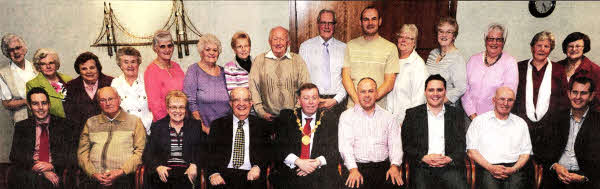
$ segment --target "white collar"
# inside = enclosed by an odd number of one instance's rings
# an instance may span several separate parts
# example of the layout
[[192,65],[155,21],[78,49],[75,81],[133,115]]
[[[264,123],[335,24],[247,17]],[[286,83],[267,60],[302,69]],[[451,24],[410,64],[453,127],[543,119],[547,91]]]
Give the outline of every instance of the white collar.
[[[265,56],[267,58],[274,59],[278,60],[276,59],[280,59],[281,58],[277,58],[272,51],[273,50],[269,50]],[[287,59],[292,59],[292,57],[290,53],[286,51],[286,52],[282,58],[285,57],[289,58]]]

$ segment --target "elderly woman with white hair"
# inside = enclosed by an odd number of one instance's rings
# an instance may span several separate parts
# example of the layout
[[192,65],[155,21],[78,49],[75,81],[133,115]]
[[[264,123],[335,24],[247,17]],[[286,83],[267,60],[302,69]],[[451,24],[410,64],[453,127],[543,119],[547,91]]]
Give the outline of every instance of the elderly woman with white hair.
[[219,56],[222,50],[221,42],[213,34],[206,34],[199,38],[197,45],[201,60],[195,64],[189,66],[184,81],[184,93],[188,96],[189,108],[194,119],[202,121],[203,131],[208,134],[210,125],[212,121],[225,115],[230,112],[229,97],[226,86],[224,68],[216,64]]
[[495,94],[497,88],[504,86],[509,87],[515,93],[518,83],[518,71],[516,59],[503,50],[507,37],[507,29],[502,25],[494,23],[489,26],[484,34],[485,50],[470,57],[467,63],[467,88],[465,93],[461,99],[462,104],[465,112],[472,121],[476,116],[484,113],[493,110],[492,98]]
[[37,72],[33,67],[32,63],[25,59],[25,55],[27,54],[28,50],[26,43],[20,36],[13,34],[5,34],[1,40],[1,47],[3,55],[8,58],[8,61],[0,61],[0,100],[2,100],[2,105],[10,112],[11,122],[17,122],[28,118],[26,102],[26,88],[25,86],[26,82],[36,77]]
[[150,134],[150,128],[153,118],[152,114],[148,108],[148,103],[143,76],[139,71],[139,67],[142,61],[141,55],[139,51],[132,47],[123,47],[118,49],[116,53],[117,64],[123,73],[112,81],[111,85],[118,93],[121,99],[121,108],[128,113],[138,116],[142,121],[148,135]]
[[72,80],[70,76],[57,72],[60,67],[60,60],[58,54],[53,49],[41,48],[36,51],[33,57],[33,63],[36,69],[40,73],[34,78],[26,83],[26,92],[35,87],[39,87],[44,89],[48,94],[50,98],[49,100],[51,105],[49,111],[50,114],[58,117],[65,118],[65,114],[63,106],[63,101],[66,95],[66,83]]
[[165,104],[165,98],[168,92],[172,90],[183,90],[183,82],[185,75],[179,64],[171,60],[174,49],[174,45],[172,37],[169,31],[158,30],[154,35],[152,46],[153,51],[157,54],[157,56],[146,69],[144,73],[144,81],[148,104],[149,109],[152,113],[153,117],[153,123],[167,116],[167,108]]
[[413,24],[404,24],[396,35],[397,41],[397,45],[399,52],[399,57],[400,69],[395,81],[393,90],[388,94],[387,101],[387,109],[394,114],[399,124],[404,120],[406,108],[408,109],[425,103],[424,89],[425,87],[425,81],[429,75],[426,68],[424,61],[415,50],[418,36],[418,28]]

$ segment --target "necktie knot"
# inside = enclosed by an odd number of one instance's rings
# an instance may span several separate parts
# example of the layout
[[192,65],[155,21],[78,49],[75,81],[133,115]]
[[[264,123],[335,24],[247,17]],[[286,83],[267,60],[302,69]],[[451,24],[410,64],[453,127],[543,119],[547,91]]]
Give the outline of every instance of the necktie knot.
[[324,42],[323,44],[327,49],[329,44],[326,42]]
[[243,127],[243,126],[245,123],[245,121],[241,120],[239,120],[238,123],[238,127]]

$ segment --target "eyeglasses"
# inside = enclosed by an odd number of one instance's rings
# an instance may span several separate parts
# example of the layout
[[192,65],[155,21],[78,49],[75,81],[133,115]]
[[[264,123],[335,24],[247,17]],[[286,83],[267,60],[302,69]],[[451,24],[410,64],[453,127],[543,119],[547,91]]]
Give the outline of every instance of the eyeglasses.
[[110,102],[114,102],[117,98],[114,98],[111,97],[107,98],[102,98],[98,100],[99,102],[100,103],[105,104]]
[[251,99],[249,98],[240,99],[238,98],[234,98],[236,99],[232,99],[230,100],[234,103],[238,103],[242,102],[247,103],[251,102]]
[[332,26],[336,24],[336,22],[320,22],[322,21],[318,22],[319,25],[330,26]]
[[399,36],[398,39],[404,40],[408,40],[413,41],[415,40],[415,38],[404,36]]
[[172,44],[164,45],[160,45],[159,47],[160,49],[164,49],[168,47],[169,48],[173,48],[174,46],[174,44],[170,43]]
[[250,46],[251,45],[242,45],[244,46],[240,45],[235,46],[236,49],[244,49],[248,48],[249,50]]
[[182,110],[180,111],[186,110],[186,106],[168,106],[168,109],[173,110]]
[[54,62],[45,63],[43,62],[39,62],[37,65],[41,67],[44,66],[54,66],[57,64]]
[[581,49],[585,47],[581,45],[580,45],[570,45],[566,47],[569,49]]
[[7,51],[9,53],[19,50],[20,50],[24,47],[22,46],[17,46],[13,48],[8,48]]
[[486,40],[488,42],[494,42],[494,41],[499,43],[503,43],[504,42],[504,38],[493,38],[487,37]]

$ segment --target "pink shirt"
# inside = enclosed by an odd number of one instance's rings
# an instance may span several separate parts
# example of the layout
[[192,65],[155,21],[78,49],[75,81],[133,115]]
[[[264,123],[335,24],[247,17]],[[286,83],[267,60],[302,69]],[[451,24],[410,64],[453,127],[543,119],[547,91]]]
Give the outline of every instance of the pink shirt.
[[171,68],[167,69],[162,69],[157,65],[153,63],[149,65],[144,73],[144,79],[146,94],[147,92],[149,110],[153,113],[153,123],[163,118],[167,115],[165,99],[168,92],[172,90],[183,90],[183,83],[185,76],[185,74],[177,63],[171,60]]
[[[34,151],[33,157],[32,157],[34,161],[37,161],[39,158],[40,137],[41,136],[42,128],[41,126],[36,126],[36,135]],[[47,119],[43,121],[36,121],[37,124],[49,124],[50,120],[48,116]],[[52,162],[52,157],[50,152],[49,157],[49,163]],[[50,134],[48,128],[46,128],[48,131],[48,137]],[[49,140],[48,142],[50,142]]]
[[83,82],[84,86],[84,88],[86,92],[90,98],[90,99],[94,99],[94,97],[98,87],[98,80],[92,85],[88,85],[85,81]]
[[506,86],[512,89],[515,93],[518,85],[518,67],[515,58],[505,52],[503,52],[499,60],[490,67],[486,66],[483,60],[484,56],[483,52],[471,56],[467,64],[467,88],[463,97],[461,98],[463,107],[468,116],[474,113],[480,115],[486,112],[493,110],[492,98],[495,94],[496,89],[503,86]]

